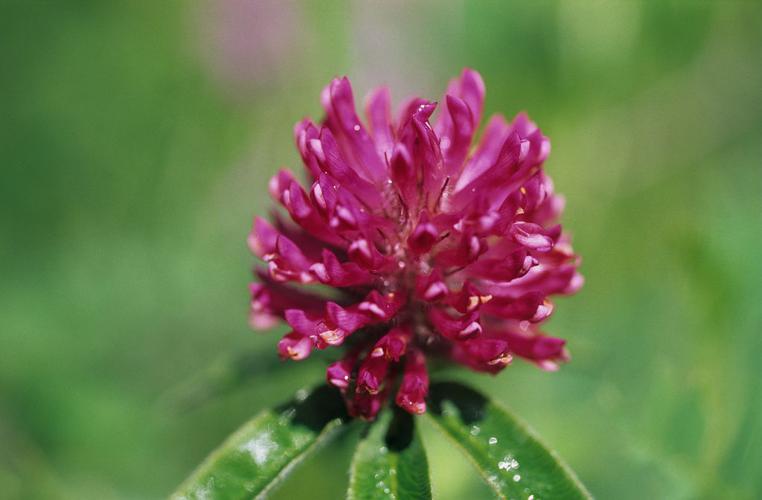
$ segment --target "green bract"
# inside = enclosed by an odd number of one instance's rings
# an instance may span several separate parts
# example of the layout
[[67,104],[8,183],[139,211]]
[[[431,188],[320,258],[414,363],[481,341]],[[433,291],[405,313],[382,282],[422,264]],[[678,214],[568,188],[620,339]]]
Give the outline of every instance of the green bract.
[[370,427],[367,434],[358,445],[352,464],[349,489],[347,496],[350,500],[403,499],[431,499],[431,492],[427,459],[419,436],[416,430],[414,417],[399,408],[386,412],[380,417],[378,422]]
[[557,454],[542,444],[532,431],[503,408],[471,388],[457,383],[446,382],[431,385],[429,415],[436,426],[446,434],[466,455],[499,498],[564,499],[584,499],[591,497],[570,469],[561,460]]
[[[273,410],[266,410],[247,423],[214,451],[172,495],[172,499],[237,499],[264,498],[309,453],[347,427],[348,420],[338,391],[323,385],[308,395]],[[589,499],[590,495],[572,472],[553,451],[544,446],[532,432],[504,409],[473,389],[458,383],[443,382],[431,384],[428,419],[463,451],[498,498],[549,499]],[[431,499],[431,491],[427,458],[415,425],[422,420],[396,408],[387,410],[365,429],[353,458],[347,497],[354,500],[394,499]]]
[[172,494],[172,499],[232,499],[265,498],[268,491],[276,485],[302,460],[319,445],[331,439],[345,426],[341,425],[345,416],[343,402],[336,391],[326,386],[317,389],[305,398],[296,400],[273,410],[265,410],[232,435],[202,463],[194,473]]

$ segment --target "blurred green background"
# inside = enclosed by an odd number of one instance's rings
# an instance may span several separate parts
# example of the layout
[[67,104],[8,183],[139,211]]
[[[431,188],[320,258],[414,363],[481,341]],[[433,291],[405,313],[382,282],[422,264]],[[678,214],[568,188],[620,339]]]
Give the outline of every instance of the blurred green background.
[[[261,335],[247,329],[247,284],[253,261],[244,243],[252,216],[267,211],[266,180],[279,166],[299,167],[290,128],[303,115],[320,116],[319,91],[334,75],[349,74],[359,98],[375,84],[390,83],[395,101],[413,93],[437,99],[448,80],[467,65],[480,70],[487,84],[487,111],[512,115],[525,108],[554,143],[547,169],[568,201],[564,224],[572,232],[588,283],[577,297],[561,300],[548,331],[568,339],[574,360],[553,375],[519,362],[495,378],[454,372],[453,377],[472,381],[514,409],[566,458],[597,497],[623,499],[762,498],[762,162],[762,2],[467,2],[109,1],[4,1],[0,16],[0,498],[163,498],[225,436],[264,406],[279,402],[321,377],[329,356],[281,365],[274,351],[279,331]],[[352,438],[306,462],[277,498],[342,498]],[[468,464],[424,425],[436,499],[490,498]]]

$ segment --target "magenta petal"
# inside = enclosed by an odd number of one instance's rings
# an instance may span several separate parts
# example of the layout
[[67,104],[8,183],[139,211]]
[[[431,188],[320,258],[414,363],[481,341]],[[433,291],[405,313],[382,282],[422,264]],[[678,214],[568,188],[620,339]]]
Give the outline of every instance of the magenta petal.
[[380,272],[389,271],[395,264],[394,259],[385,256],[380,253],[373,242],[365,238],[359,238],[350,244],[347,252],[350,259],[365,269],[371,271]]
[[381,207],[383,200],[377,188],[354,169],[349,164],[342,154],[338,142],[329,128],[323,127],[320,132],[319,139],[314,139],[309,142],[309,147],[323,170],[334,178],[345,188],[361,199],[371,207]]
[[287,170],[281,169],[269,180],[268,187],[269,193],[273,199],[282,202],[283,194],[295,180],[293,174]]
[[473,285],[470,281],[466,281],[461,289],[458,293],[452,294],[448,297],[446,303],[462,314],[474,312],[492,300],[492,296],[483,293]]
[[309,119],[305,119],[295,125],[294,130],[294,135],[296,144],[305,166],[314,180],[320,175],[321,171],[320,167],[316,158],[309,148],[310,141],[319,137],[319,129]]
[[328,366],[326,370],[326,379],[328,383],[342,390],[346,390],[349,386],[350,381],[354,364],[354,357],[347,357]]
[[419,195],[417,183],[417,175],[413,161],[412,154],[404,144],[399,143],[394,146],[390,162],[391,177],[398,191],[403,204],[408,209],[417,205]]
[[299,309],[288,309],[284,311],[286,321],[296,333],[302,336],[313,338],[323,331],[328,329],[321,315],[311,314]]
[[483,131],[481,141],[469,159],[465,162],[457,181],[454,185],[454,191],[460,190],[482,174],[495,163],[504,143],[510,132],[510,126],[501,115],[497,115],[492,117]]
[[368,356],[360,366],[357,379],[357,389],[371,394],[377,394],[380,390],[383,382],[387,375],[389,365],[389,361],[384,357],[374,357]]
[[356,332],[355,331],[371,322],[371,319],[365,314],[351,308],[344,308],[333,302],[328,302],[326,306],[326,316],[332,325],[348,333]]
[[300,248],[287,238],[281,235],[280,234],[276,241],[276,252],[295,269],[308,269],[311,263],[304,255]]
[[447,110],[451,116],[452,126],[448,136],[442,138],[441,146],[445,160],[445,169],[447,174],[453,174],[460,168],[469,151],[471,141],[476,129],[476,123],[473,115],[467,104],[462,100],[456,97],[448,95],[446,99]]
[[260,279],[264,283],[254,283],[250,285],[251,297],[251,312],[250,321],[258,330],[271,327],[276,318],[285,318],[285,310],[290,309],[299,309],[311,314],[321,314],[326,301],[322,298],[273,281],[265,274],[258,273]]
[[505,340],[486,338],[477,338],[458,343],[453,346],[452,356],[455,361],[471,368],[477,371],[492,373],[497,373],[510,363],[512,359],[509,350],[508,344]]
[[534,323],[542,321],[548,318],[553,310],[552,304],[547,300],[546,295],[540,292],[530,292],[520,297],[508,299],[504,298],[493,298],[484,308],[485,312],[502,318],[519,320],[520,321],[529,321]]
[[402,141],[406,143],[412,154],[417,173],[422,182],[422,189],[429,196],[423,196],[428,208],[434,210],[438,209],[437,203],[440,198],[439,193],[444,185],[445,173],[442,155],[438,138],[427,121],[423,120],[419,115],[415,115],[410,122],[411,127],[407,133],[403,132]]
[[412,232],[407,241],[409,248],[417,254],[422,254],[428,252],[438,240],[439,233],[436,227],[429,220],[425,211],[421,213],[421,214],[418,224]]
[[394,142],[393,127],[391,121],[391,99],[388,87],[381,87],[370,94],[367,100],[366,109],[366,115],[368,118],[373,138],[375,142],[378,154],[383,159],[388,159],[391,155]]
[[422,122],[426,122],[436,109],[437,103],[420,98],[413,98],[403,103],[398,118],[398,131],[397,135],[399,141],[410,130],[410,122],[415,118]]
[[363,391],[356,392],[354,397],[349,406],[350,414],[368,420],[374,420],[381,408],[386,397],[386,390],[382,390],[377,393],[373,394]]
[[278,344],[278,351],[282,359],[289,358],[298,361],[307,358],[311,352],[313,345],[312,340],[308,337],[303,336],[295,332],[291,332],[283,337]]
[[446,267],[463,267],[477,260],[487,249],[485,240],[473,234],[466,233],[461,236],[460,240],[448,249],[444,249],[435,255],[435,261],[439,266]]
[[539,292],[546,295],[574,293],[581,285],[582,279],[576,269],[576,264],[563,264],[554,266],[542,263],[532,268],[525,276],[507,283],[483,282],[482,288],[489,293],[499,297],[516,298],[531,292]]
[[373,276],[353,262],[340,262],[335,254],[326,249],[323,249],[323,262],[311,265],[310,272],[316,276],[319,281],[325,284],[337,287],[344,287],[368,284],[374,280]]
[[436,268],[426,275],[421,274],[417,276],[415,285],[416,297],[429,303],[435,303],[447,298],[450,294],[450,290],[440,269]]
[[474,122],[477,123],[481,120],[481,117],[486,89],[484,82],[480,74],[476,71],[467,67],[461,74],[461,83],[460,96],[468,105],[474,117]]
[[378,321],[388,321],[392,319],[406,302],[406,297],[400,294],[393,293],[381,294],[374,289],[366,297],[363,302],[358,305],[358,309],[366,313]]
[[327,174],[321,172],[311,189],[310,196],[316,209],[322,214],[325,219],[329,219],[334,212],[337,203],[336,186],[337,181],[332,180]]
[[[434,128],[440,137],[450,139],[459,134],[452,129],[468,127],[472,130],[468,135],[466,147],[470,144],[473,133],[480,122],[485,93],[485,85],[479,73],[468,68],[463,70],[460,76],[449,83],[446,93],[445,100],[448,104],[449,113],[441,113]],[[459,110],[453,112],[448,98],[456,99],[462,103]],[[468,111],[466,115],[462,110]]]
[[425,356],[418,350],[412,350],[406,357],[406,363],[401,384],[395,399],[396,404],[410,413],[415,414],[423,414],[426,410],[426,404],[425,399],[428,393],[429,387],[429,380],[425,362]]
[[374,142],[357,116],[351,86],[348,79],[344,77],[333,81],[330,86],[330,107],[328,111],[330,119],[329,126],[336,127],[337,131],[341,133],[342,141],[358,166],[364,177],[377,183],[382,183],[387,177],[386,168],[375,148]]
[[538,334],[523,334],[513,331],[508,331],[503,333],[503,338],[507,341],[510,351],[522,357],[541,364],[552,362],[544,365],[548,367],[555,367],[555,361],[565,361],[567,357],[564,348],[565,340]]
[[313,206],[312,201],[300,185],[296,182],[291,182],[290,186],[281,194],[281,202],[287,210],[292,219],[308,233],[312,236],[334,246],[341,246],[343,242],[327,224],[325,218],[318,213]]
[[408,344],[412,338],[409,329],[397,327],[391,330],[380,339],[375,344],[369,355],[372,358],[382,357],[388,360],[397,361],[404,355]]
[[440,308],[432,308],[428,313],[428,317],[432,324],[436,327],[438,332],[447,338],[453,340],[462,340],[475,337],[482,332],[482,327],[479,321],[479,315],[477,311],[465,314],[459,317],[453,317]]
[[266,255],[271,254],[275,251],[278,234],[272,226],[266,221],[260,217],[255,217],[252,231],[249,235],[247,242],[250,249],[254,254],[263,259]]
[[501,281],[508,282],[521,277],[528,273],[530,269],[539,264],[539,261],[528,253],[526,249],[523,248],[513,251],[507,255],[491,258],[487,255],[468,267],[468,272],[470,276],[480,277],[494,281]]
[[273,300],[265,285],[254,283],[250,285],[251,296],[249,322],[252,328],[258,330],[264,330],[270,328],[276,324],[278,320],[278,312],[272,304]]
[[555,241],[550,233],[539,225],[525,222],[517,222],[510,228],[510,234],[516,242],[527,248],[541,252],[547,252],[553,248]]

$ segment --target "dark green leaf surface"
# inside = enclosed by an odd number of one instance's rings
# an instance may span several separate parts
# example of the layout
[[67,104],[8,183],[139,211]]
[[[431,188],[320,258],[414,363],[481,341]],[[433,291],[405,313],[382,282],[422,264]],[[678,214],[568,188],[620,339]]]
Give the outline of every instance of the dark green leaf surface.
[[430,404],[428,414],[436,425],[461,448],[499,498],[539,500],[548,499],[590,499],[590,495],[572,472],[553,451],[545,447],[531,430],[504,409],[474,390],[459,383],[444,382],[433,384],[430,391]]
[[201,464],[197,470],[184,482],[172,496],[173,499],[246,499],[262,497],[300,461],[320,444],[334,436],[345,418],[344,406],[337,390],[322,385],[305,398],[300,398],[276,409],[265,410],[231,436]]
[[358,447],[352,464],[348,498],[352,500],[374,500],[387,499],[406,500],[431,499],[431,492],[427,459],[419,436],[415,429],[413,416],[396,408],[385,412],[371,428]]

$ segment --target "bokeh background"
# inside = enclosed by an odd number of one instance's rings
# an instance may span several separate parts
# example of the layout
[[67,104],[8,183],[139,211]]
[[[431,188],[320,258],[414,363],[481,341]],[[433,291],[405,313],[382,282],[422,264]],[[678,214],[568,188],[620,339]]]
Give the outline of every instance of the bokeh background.
[[[276,358],[275,343],[283,329],[260,335],[247,329],[247,286],[253,261],[244,242],[252,217],[267,211],[266,179],[280,166],[299,167],[290,129],[304,115],[320,118],[319,91],[334,75],[349,74],[359,98],[377,83],[390,84],[396,101],[414,93],[437,99],[448,80],[467,65],[480,70],[487,84],[487,113],[527,110],[554,142],[547,168],[568,200],[564,221],[584,259],[585,288],[576,297],[560,300],[548,331],[568,339],[574,360],[553,375],[519,362],[494,379],[455,371],[451,376],[473,382],[514,409],[566,458],[597,497],[623,499],[762,498],[762,97],[762,2],[724,1],[411,2],[265,1],[5,1],[0,13],[0,498],[128,499],[165,497],[220,440],[253,414],[321,378],[330,355],[285,365]],[[352,435],[307,462],[276,498],[342,498],[352,443]],[[424,424],[436,499],[490,498],[465,460]]]

